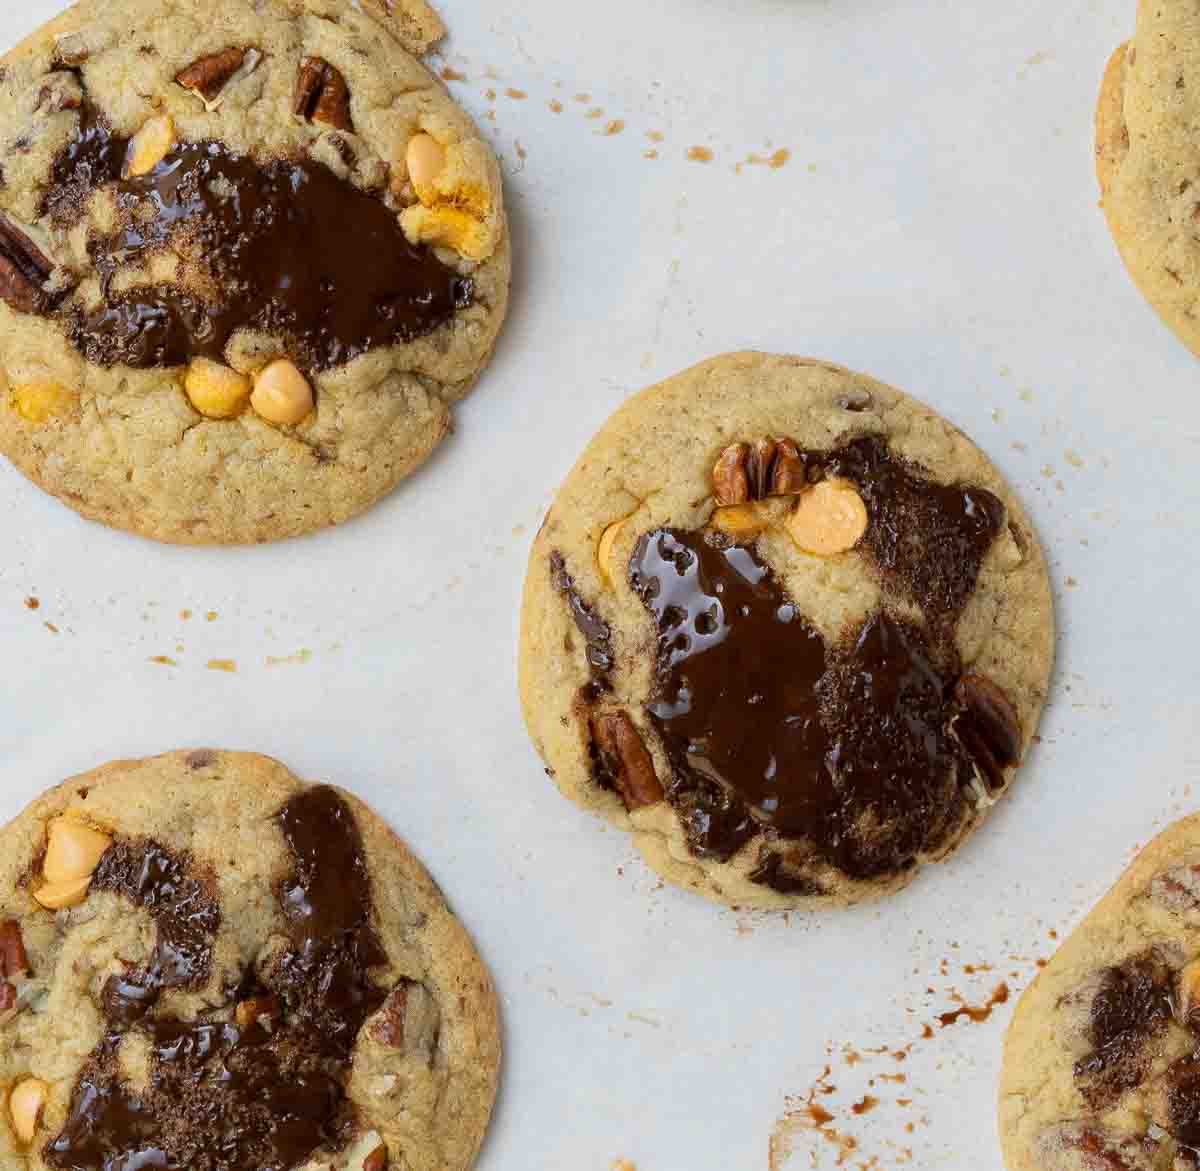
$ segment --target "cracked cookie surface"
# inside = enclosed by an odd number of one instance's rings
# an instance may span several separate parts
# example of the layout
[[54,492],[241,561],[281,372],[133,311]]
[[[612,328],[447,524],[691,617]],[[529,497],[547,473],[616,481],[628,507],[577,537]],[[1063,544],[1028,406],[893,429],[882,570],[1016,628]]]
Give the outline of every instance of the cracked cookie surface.
[[378,817],[343,790],[301,782],[275,761],[245,754],[200,750],[107,765],[50,790],[0,833],[0,1165],[20,1171],[97,1171],[114,1166],[187,1167],[202,1171],[465,1171],[474,1161],[494,1103],[499,1061],[497,1005],[490,977],[464,930],[421,865]]
[[848,904],[905,887],[924,863],[945,858],[962,843],[1007,790],[1035,735],[1052,667],[1054,622],[1046,565],[1027,516],[987,458],[954,427],[899,391],[825,362],[750,353],[717,358],[634,397],[602,428],[565,481],[533,546],[525,588],[520,649],[520,689],[530,735],[562,793],[629,831],[650,865],[665,878],[722,902],[773,908]]
[[1149,845],[1053,957],[1020,1001],[1006,1038],[999,1104],[1000,1130],[1006,1164],[1010,1171],[1194,1171],[1200,1164],[1200,870],[1200,816],[1178,821]]
[[174,543],[243,543],[290,537],[351,518],[412,473],[449,432],[453,404],[468,392],[489,359],[507,308],[510,254],[498,163],[472,122],[416,56],[441,36],[441,24],[422,0],[124,0],[119,4],[85,0],[0,60],[0,449],[33,480],[87,517]]
[[1096,164],[1106,219],[1128,271],[1143,295],[1185,345],[1200,357],[1200,239],[1195,231],[1200,212],[1200,157],[1196,153],[1194,127],[1200,112],[1200,29],[1196,24],[1194,4],[1181,0],[1139,0],[1135,38],[1116,49],[1105,72],[1096,114]]

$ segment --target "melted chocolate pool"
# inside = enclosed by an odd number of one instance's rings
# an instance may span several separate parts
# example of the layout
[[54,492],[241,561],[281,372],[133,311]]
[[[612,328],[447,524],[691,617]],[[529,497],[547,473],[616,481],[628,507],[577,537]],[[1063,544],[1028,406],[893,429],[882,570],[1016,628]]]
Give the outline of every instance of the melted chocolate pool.
[[[183,365],[196,356],[221,360],[229,337],[242,328],[284,336],[294,361],[312,371],[343,363],[373,348],[411,340],[435,329],[472,301],[473,283],[442,264],[428,248],[413,246],[403,234],[396,214],[377,198],[359,190],[316,162],[292,159],[257,162],[212,141],[178,145],[146,176],[122,178],[128,143],[113,136],[86,106],[76,136],[57,158],[44,210],[61,219],[70,219],[96,187],[111,187],[120,211],[122,227],[112,235],[89,245],[102,285],[103,302],[93,310],[63,309],[72,339],[87,359],[104,366],[123,364],[139,368]],[[115,292],[112,282],[117,273],[140,265],[168,249],[184,257],[188,288],[159,284]]]
[[[43,1149],[47,1164],[70,1171],[136,1171],[155,1167],[179,1171],[291,1171],[320,1147],[340,1148],[352,1135],[355,1112],[343,1093],[347,1064],[356,1033],[385,998],[369,979],[368,969],[386,960],[371,924],[372,900],[360,835],[350,810],[333,789],[320,787],[305,790],[284,805],[277,819],[294,857],[294,873],[279,890],[280,905],[291,926],[291,948],[270,965],[262,988],[248,972],[236,999],[272,995],[280,1007],[271,1029],[258,1020],[244,1028],[224,1020],[186,1021],[149,1012],[154,998],[125,991],[199,986],[208,979],[219,912],[187,861],[152,843],[115,843],[103,859],[95,881],[152,913],[158,936],[150,965],[124,977],[117,992],[103,996],[109,1031],[79,1076],[65,1126]],[[121,1077],[117,1055],[123,1043],[136,1035],[149,1049],[149,1082],[137,1090]]]

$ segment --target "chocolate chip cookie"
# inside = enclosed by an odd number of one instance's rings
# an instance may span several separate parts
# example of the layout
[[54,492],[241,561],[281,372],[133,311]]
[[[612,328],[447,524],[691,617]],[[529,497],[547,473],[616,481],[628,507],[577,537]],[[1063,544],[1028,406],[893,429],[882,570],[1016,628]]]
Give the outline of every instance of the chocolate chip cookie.
[[1200,816],[1180,821],[1157,838],[1137,859],[1049,963],[1020,1002],[1006,1040],[1000,1100],[1000,1127],[1006,1164],[1010,1171],[1194,1171],[1200,1164],[1200,896]]
[[650,865],[667,879],[723,902],[760,907],[842,905],[898,890],[926,863],[949,856],[1005,793],[1035,734],[1053,661],[1053,612],[1044,559],[1025,512],[985,456],[954,427],[899,391],[834,365],[795,358],[740,353],[710,361],[635,397],[605,425],[570,473],[533,546],[525,590],[520,655],[521,694],[532,739],[564,794],[631,832]]
[[421,464],[450,429],[452,405],[471,388],[491,353],[506,310],[511,260],[498,163],[472,122],[418,58],[444,31],[423,0],[85,0],[0,59],[0,449],[30,478],[86,516],[168,542],[249,543],[287,537],[346,520],[370,505]]
[[303,783],[266,757],[205,750],[115,763],[57,786],[0,832],[0,1166],[21,1171],[180,1168],[199,1171],[461,1171],[473,1165],[495,1097],[499,1054],[496,1000],[488,972],[432,880],[399,839],[365,806],[340,789]]
[[1096,117],[1097,168],[1107,220],[1128,271],[1141,292],[1184,344],[1200,356],[1200,239],[1195,228],[1200,216],[1200,159],[1196,156],[1194,126],[1200,111],[1200,29],[1196,25],[1194,5],[1184,0],[1159,0],[1139,3],[1136,36],[1116,50],[1105,72]]

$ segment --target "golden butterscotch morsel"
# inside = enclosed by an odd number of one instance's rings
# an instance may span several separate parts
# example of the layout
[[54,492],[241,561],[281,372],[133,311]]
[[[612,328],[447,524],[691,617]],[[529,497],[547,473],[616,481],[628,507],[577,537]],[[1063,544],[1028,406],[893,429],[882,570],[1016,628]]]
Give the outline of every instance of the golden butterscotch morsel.
[[252,384],[250,379],[229,367],[206,358],[197,358],[191,363],[185,377],[184,386],[187,396],[197,411],[208,418],[219,419],[232,418],[242,411],[251,395]]
[[34,1077],[28,1077],[17,1083],[12,1090],[9,1097],[9,1109],[13,1131],[21,1145],[27,1147],[34,1141],[48,1095],[49,1087],[45,1081]]
[[619,521],[607,526],[598,542],[596,554],[597,564],[601,575],[608,585],[614,585],[619,575],[615,573],[611,563],[614,545],[624,525],[625,521]]
[[410,179],[419,197],[424,202],[427,197],[432,203],[436,198],[435,184],[446,167],[447,159],[447,149],[431,135],[422,132],[411,139],[406,152],[406,160]]
[[790,535],[801,550],[819,556],[830,557],[853,549],[865,534],[868,524],[868,516],[865,504],[855,487],[844,480],[826,480],[815,485],[802,495],[786,523]]
[[278,359],[267,366],[256,376],[250,400],[254,411],[266,421],[278,425],[293,425],[299,423],[312,412],[314,405],[313,391],[310,384],[295,364],[286,359]]
[[69,414],[76,408],[79,398],[75,391],[52,379],[35,379],[28,382],[13,384],[10,389],[10,402],[22,419],[33,424],[42,424]]
[[167,154],[177,143],[175,125],[170,115],[158,115],[148,120],[134,136],[130,143],[126,169],[129,176],[140,176],[148,173],[164,159]]
[[720,507],[713,512],[712,525],[720,531],[736,541],[752,540],[762,533],[771,523],[770,514],[756,502]]
[[42,868],[43,876],[48,883],[56,884],[91,876],[112,842],[112,837],[74,818],[61,816],[50,822],[47,833],[47,846]]

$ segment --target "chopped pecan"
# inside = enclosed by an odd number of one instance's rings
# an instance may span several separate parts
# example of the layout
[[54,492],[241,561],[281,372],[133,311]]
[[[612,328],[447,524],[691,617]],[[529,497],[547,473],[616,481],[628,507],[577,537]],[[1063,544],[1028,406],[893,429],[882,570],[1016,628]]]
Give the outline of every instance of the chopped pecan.
[[385,1145],[379,1145],[364,1158],[361,1171],[383,1171],[387,1164],[387,1149]]
[[201,57],[177,74],[174,80],[184,88],[197,93],[207,102],[213,101],[225,85],[242,66],[246,58],[246,50],[231,46],[219,52]]
[[350,92],[344,77],[335,67],[319,57],[307,57],[301,63],[298,73],[293,108],[296,115],[309,121],[320,122],[341,130],[354,133],[350,109]]
[[777,448],[776,441],[764,438],[753,442],[745,465],[752,499],[761,500],[767,497],[771,491],[774,466]]
[[961,677],[955,688],[955,697],[964,709],[955,726],[959,739],[975,759],[985,783],[992,792],[1002,789],[1005,781],[1004,770],[1020,762],[1023,744],[1023,735],[1018,713],[1002,689],[984,675],[972,674]]
[[391,992],[369,1026],[370,1036],[380,1044],[419,1057],[427,1063],[432,1060],[440,1026],[440,1012],[431,992],[422,984],[406,980],[400,982]]
[[799,495],[808,485],[807,468],[795,442],[789,439],[760,438],[752,445],[738,443],[728,446],[721,454],[713,470],[714,493],[719,506],[735,505],[777,496]]
[[595,715],[591,721],[591,733],[605,768],[630,811],[657,804],[664,799],[664,791],[655,771],[653,761],[628,713],[621,711],[611,711]]
[[20,924],[15,920],[8,919],[0,922],[0,977],[9,978],[25,977],[29,971],[28,957],[24,945]]
[[54,266],[32,239],[8,217],[0,213],[0,296],[17,312],[38,313],[47,302],[43,286],[53,272]]
[[774,496],[799,495],[808,485],[807,469],[795,443],[789,439],[778,440],[772,473],[770,494]]
[[1159,1144],[1150,1139],[1118,1136],[1093,1122],[1070,1122],[1052,1126],[1039,1135],[1035,1145],[1037,1166],[1045,1171],[1152,1171],[1158,1163]]
[[0,1014],[6,1013],[15,1006],[17,998],[16,988],[12,984],[5,981],[0,981]]
[[727,506],[747,503],[751,499],[750,486],[746,465],[750,452],[749,445],[742,443],[738,443],[729,446],[723,451],[714,468],[712,476],[716,501],[719,506]]

